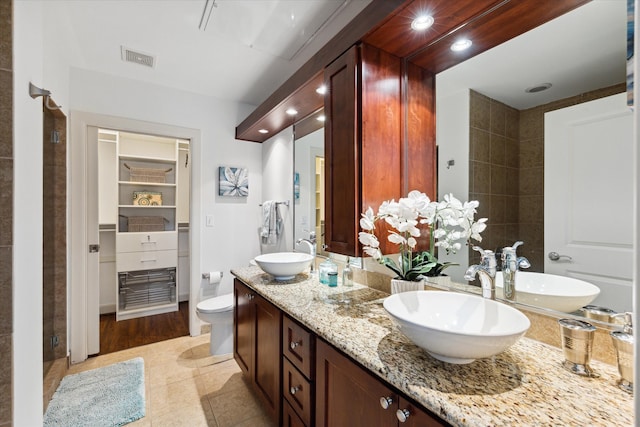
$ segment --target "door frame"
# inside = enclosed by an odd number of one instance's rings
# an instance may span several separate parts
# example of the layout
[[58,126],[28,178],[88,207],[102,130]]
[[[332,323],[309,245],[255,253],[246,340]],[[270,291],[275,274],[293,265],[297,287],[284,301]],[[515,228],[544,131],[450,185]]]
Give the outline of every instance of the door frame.
[[[192,159],[200,159],[201,143],[201,130],[107,115],[78,111],[70,111],[69,164],[69,178],[67,186],[68,232],[69,251],[67,257],[68,275],[68,320],[69,354],[71,363],[80,363],[88,358],[88,314],[90,293],[87,285],[89,281],[89,256],[88,249],[90,242],[89,237],[87,216],[90,210],[87,202],[89,169],[88,130],[89,126],[189,140]],[[199,256],[194,256],[200,246],[200,185],[194,177],[200,177],[200,163],[193,160],[191,171],[191,203],[189,215],[190,285],[189,301],[195,301],[199,281],[200,261]],[[200,326],[198,320],[190,306],[189,321],[189,328],[191,336],[200,335]]]

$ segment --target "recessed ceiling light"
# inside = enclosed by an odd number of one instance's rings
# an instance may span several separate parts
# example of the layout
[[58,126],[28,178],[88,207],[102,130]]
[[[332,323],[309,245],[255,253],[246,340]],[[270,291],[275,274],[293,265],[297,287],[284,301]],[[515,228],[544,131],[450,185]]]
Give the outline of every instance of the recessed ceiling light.
[[317,117],[317,119],[318,121],[323,122],[327,119],[326,118],[324,115],[321,115]]
[[258,132],[262,134],[267,134],[268,132],[268,130],[266,129],[260,129]]
[[467,39],[463,39],[455,42],[451,45],[450,49],[455,52],[462,51],[467,49],[472,45],[472,41]]
[[322,85],[316,89],[316,92],[321,95],[327,94],[326,93],[327,89],[325,85]]
[[552,87],[552,83],[545,83],[533,86],[526,89],[525,90],[526,93],[535,93],[539,92],[544,91]]
[[411,24],[411,27],[413,30],[420,31],[424,30],[432,26],[434,22],[434,18],[432,16],[428,15],[421,15],[413,20]]
[[286,114],[294,116],[293,115],[299,114],[298,113],[298,111],[293,108],[290,108],[286,110]]

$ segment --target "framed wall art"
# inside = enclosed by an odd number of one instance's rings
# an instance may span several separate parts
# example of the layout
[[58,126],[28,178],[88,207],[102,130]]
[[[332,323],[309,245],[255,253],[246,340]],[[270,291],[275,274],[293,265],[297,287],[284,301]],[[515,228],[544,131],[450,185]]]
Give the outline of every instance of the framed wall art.
[[248,169],[246,168],[231,167],[225,166],[219,166],[219,196],[243,197],[247,197],[249,185],[248,180]]

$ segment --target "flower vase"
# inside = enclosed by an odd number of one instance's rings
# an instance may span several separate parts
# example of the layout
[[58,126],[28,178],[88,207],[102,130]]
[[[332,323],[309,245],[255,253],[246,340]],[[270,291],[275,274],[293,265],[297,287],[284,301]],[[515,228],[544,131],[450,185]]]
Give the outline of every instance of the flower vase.
[[418,281],[410,281],[399,279],[391,279],[391,293],[393,294],[403,292],[415,291],[420,290],[424,290],[424,280]]
[[449,290],[451,286],[451,276],[442,275],[440,276],[426,277],[425,281],[427,286],[431,286],[436,288],[445,290]]

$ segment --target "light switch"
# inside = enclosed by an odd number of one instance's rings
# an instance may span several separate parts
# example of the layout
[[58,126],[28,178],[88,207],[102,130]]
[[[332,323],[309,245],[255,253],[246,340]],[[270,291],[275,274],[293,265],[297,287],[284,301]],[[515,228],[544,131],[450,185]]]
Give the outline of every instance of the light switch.
[[206,221],[205,223],[206,227],[213,227],[214,223],[214,216],[212,215],[206,215]]

